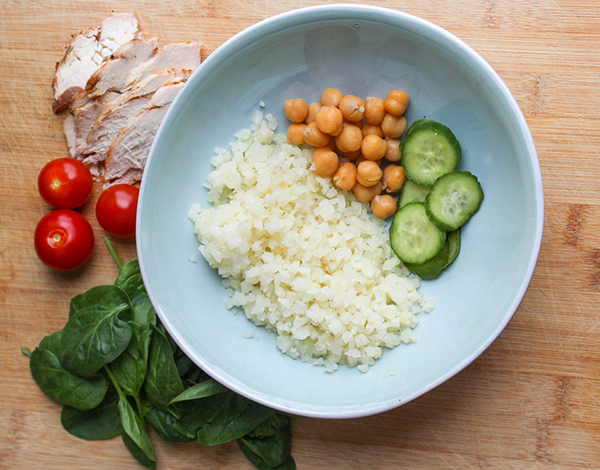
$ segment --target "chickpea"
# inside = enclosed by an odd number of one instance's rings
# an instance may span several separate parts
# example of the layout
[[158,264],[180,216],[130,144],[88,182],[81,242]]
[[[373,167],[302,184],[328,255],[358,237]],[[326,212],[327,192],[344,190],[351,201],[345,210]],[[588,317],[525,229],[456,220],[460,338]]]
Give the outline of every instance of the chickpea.
[[313,102],[309,105],[308,110],[308,114],[305,120],[305,123],[308,124],[315,122],[317,113],[322,107],[323,106],[319,103],[317,102]]
[[402,167],[394,164],[390,164],[385,168],[383,172],[382,179],[383,188],[387,193],[392,193],[400,191],[406,179],[405,173]]
[[344,124],[342,130],[339,136],[336,137],[336,144],[338,149],[343,153],[355,151],[361,149],[362,137],[362,133],[360,128],[351,124]]
[[370,187],[375,185],[381,181],[382,175],[382,171],[380,167],[375,162],[366,160],[362,162],[358,165],[357,172],[357,180],[362,186],[366,187]]
[[346,190],[351,190],[356,185],[357,181],[357,169],[353,162],[346,162],[341,165],[337,170],[333,177],[333,181],[336,186],[341,189]]
[[338,170],[338,157],[336,153],[329,149],[329,147],[321,147],[314,150],[312,157],[312,160],[314,164],[314,172],[317,176],[324,177],[332,176]]
[[361,129],[362,129],[364,123],[363,120],[358,120],[360,121],[344,121],[345,123],[353,125]]
[[[364,156],[360,155],[355,162],[355,163],[357,166],[364,161],[370,161],[372,160],[367,160]],[[382,161],[381,159],[373,162],[377,164],[377,165],[381,167]]]
[[382,186],[379,181],[376,185],[369,187],[365,187],[359,183],[354,186],[353,191],[357,199],[362,202],[371,202],[376,196],[380,194],[382,190]]
[[392,215],[396,212],[397,204],[396,200],[392,196],[388,195],[376,195],[373,199],[371,203],[371,208],[373,213],[376,217],[380,219],[384,219]]
[[322,132],[332,135],[339,134],[341,131],[343,120],[342,112],[336,107],[328,105],[329,106],[323,106],[316,115],[316,124]]
[[333,151],[337,150],[336,149],[335,137],[330,135],[329,138],[329,143],[326,145]]
[[307,126],[303,123],[293,123],[288,127],[287,134],[287,138],[289,143],[295,145],[301,145],[305,143],[303,132]]
[[365,104],[365,109],[364,116],[365,120],[368,124],[375,125],[379,125],[382,121],[384,117],[385,113],[384,101],[377,97],[367,97]]
[[385,156],[386,159],[392,162],[397,162],[401,160],[400,140],[396,139],[386,139],[387,143],[387,150]]
[[344,95],[339,89],[332,88],[328,88],[321,94],[321,105],[326,106],[338,106],[340,101]]
[[328,145],[329,141],[329,136],[321,131],[317,126],[316,122],[312,122],[304,129],[303,134],[306,143],[312,146],[317,147],[322,147]]
[[376,135],[369,135],[364,138],[361,144],[361,150],[362,154],[366,159],[371,160],[378,160],[382,159],[385,154],[387,150],[387,142],[380,137]]
[[338,106],[343,115],[345,120],[353,122],[362,120],[365,109],[365,102],[360,98],[353,95],[345,95],[340,101]]
[[286,117],[295,123],[299,123],[305,120],[308,114],[308,105],[304,100],[299,98],[300,99],[291,99],[286,101],[284,106]]
[[360,151],[361,150],[355,150],[357,151],[347,152],[343,153],[344,156],[349,160],[355,160],[361,156]]
[[363,140],[366,136],[371,135],[376,135],[381,138],[384,138],[382,129],[381,131],[381,126],[377,125],[372,125],[367,123],[363,125],[361,131],[362,129]]
[[384,116],[381,126],[383,132],[386,137],[395,139],[401,136],[405,132],[407,124],[406,118],[402,116],[395,116],[389,113]]
[[388,95],[384,101],[384,106],[386,111],[391,114],[397,116],[403,115],[409,103],[409,98],[408,94],[403,91],[397,90],[392,90]]

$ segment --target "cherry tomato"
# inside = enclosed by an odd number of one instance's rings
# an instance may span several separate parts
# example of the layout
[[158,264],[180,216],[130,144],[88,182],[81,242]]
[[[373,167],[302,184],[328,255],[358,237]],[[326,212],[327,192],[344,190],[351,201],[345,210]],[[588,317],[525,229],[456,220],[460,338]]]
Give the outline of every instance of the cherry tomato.
[[44,201],[55,208],[64,209],[74,209],[84,204],[90,196],[92,191],[92,176],[87,166],[80,161],[73,158],[59,158],[46,164],[41,171],[38,178],[38,187],[40,194]]
[[65,271],[75,269],[83,265],[91,256],[94,246],[94,235],[90,224],[81,214],[69,209],[57,209],[45,215],[39,222],[35,230],[34,241],[36,252],[41,261],[49,267],[56,270]]
[[97,203],[96,210],[96,216],[99,223],[106,232],[117,237],[127,238],[135,236],[136,224],[136,216],[139,193],[139,188],[126,184],[117,184],[106,189],[101,195]]

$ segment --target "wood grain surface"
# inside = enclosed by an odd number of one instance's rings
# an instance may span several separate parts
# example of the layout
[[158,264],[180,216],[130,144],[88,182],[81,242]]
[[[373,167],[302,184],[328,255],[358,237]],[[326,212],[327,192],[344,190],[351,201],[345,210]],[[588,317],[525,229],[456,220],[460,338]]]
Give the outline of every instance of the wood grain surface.
[[[293,454],[300,469],[444,469],[449,468],[564,469],[600,468],[600,119],[600,2],[585,0],[420,0],[368,2],[420,16],[454,33],[481,54],[508,84],[525,115],[537,146],[545,190],[546,223],[538,266],[523,302],[507,328],[480,358],[460,374],[422,397],[395,410],[372,417],[352,420],[293,420]],[[106,250],[97,248],[90,262],[78,271],[65,274],[51,272],[40,263],[33,250],[32,237],[36,222],[49,210],[35,190],[38,171],[49,160],[68,155],[59,117],[53,115],[51,83],[55,66],[75,32],[100,23],[112,10],[136,13],[146,37],[158,36],[169,42],[194,39],[204,42],[203,58],[232,35],[269,16],[320,2],[251,0],[93,1],[57,0],[0,0],[0,469],[138,469],[119,439],[102,442],[85,442],[68,435],[59,424],[60,406],[43,395],[30,376],[27,359],[20,353],[20,346],[35,347],[43,336],[63,327],[71,297],[97,284],[111,283],[117,272]],[[235,444],[207,447],[167,444],[153,435],[160,469],[251,469]],[[96,187],[92,198],[81,211],[92,221],[98,245],[103,234],[92,213],[100,189]],[[133,241],[117,241],[117,249],[126,261],[136,256]]]

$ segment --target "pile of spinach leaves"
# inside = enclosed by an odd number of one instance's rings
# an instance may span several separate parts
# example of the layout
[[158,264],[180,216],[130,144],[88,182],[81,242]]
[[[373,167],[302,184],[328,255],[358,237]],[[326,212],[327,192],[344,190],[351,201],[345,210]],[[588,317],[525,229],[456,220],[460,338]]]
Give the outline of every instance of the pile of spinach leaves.
[[105,242],[120,270],[114,285],[97,286],[71,299],[68,321],[63,329],[45,337],[33,352],[26,348],[21,349],[30,359],[30,370],[35,381],[46,395],[64,405],[61,416],[61,422],[65,430],[79,438],[89,440],[109,439],[120,435],[124,444],[136,460],[148,468],[156,469],[156,458],[147,429],[147,423],[166,441],[182,443],[196,441],[204,445],[214,445],[236,440],[245,456],[259,470],[292,470],[297,467],[290,454],[291,438],[289,417],[244,398],[227,389],[209,377],[190,360],[170,337],[158,320],[145,289],[137,260],[123,265],[109,240],[105,237]]

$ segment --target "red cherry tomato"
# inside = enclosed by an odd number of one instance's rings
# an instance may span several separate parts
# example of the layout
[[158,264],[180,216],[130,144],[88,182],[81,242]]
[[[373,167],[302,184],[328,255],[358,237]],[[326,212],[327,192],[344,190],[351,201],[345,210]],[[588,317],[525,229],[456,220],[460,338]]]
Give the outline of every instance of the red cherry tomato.
[[38,187],[41,197],[50,205],[56,208],[63,209],[71,209],[76,208],[84,204],[91,195],[93,182],[91,173],[87,166],[80,161],[73,158],[59,158],[46,164],[41,171],[38,178]]
[[96,216],[99,223],[104,230],[110,234],[120,238],[134,237],[136,228],[136,216],[139,193],[139,188],[126,184],[117,184],[106,189],[101,195],[97,203],[96,210]]
[[35,230],[34,241],[36,252],[41,261],[52,269],[63,271],[75,269],[83,265],[91,256],[94,246],[94,235],[90,223],[79,213],[68,209],[57,209],[45,215],[39,222]]

